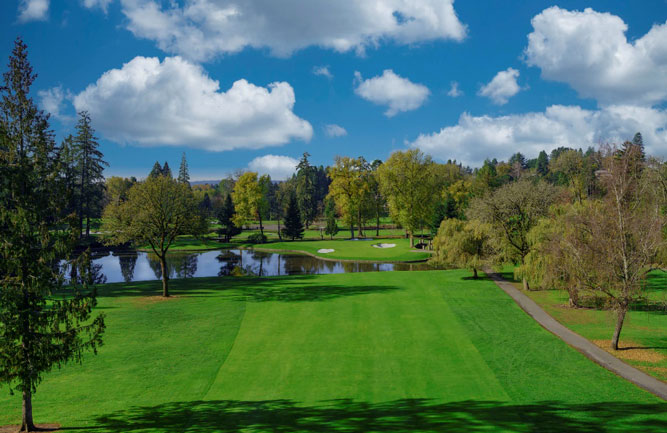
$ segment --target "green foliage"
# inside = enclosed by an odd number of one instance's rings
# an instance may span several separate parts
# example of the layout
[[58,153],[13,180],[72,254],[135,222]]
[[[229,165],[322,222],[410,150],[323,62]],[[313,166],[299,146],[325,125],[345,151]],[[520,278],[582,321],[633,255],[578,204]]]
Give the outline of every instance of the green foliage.
[[337,223],[335,208],[335,204],[334,200],[330,198],[326,201],[325,214],[326,221],[325,234],[330,236],[331,240],[339,231]]
[[69,263],[80,271],[66,291],[63,286],[64,276],[56,264],[62,259],[70,260],[77,234],[72,228],[76,226],[75,220],[61,218],[65,196],[59,170],[62,166],[48,122],[48,116],[38,110],[29,94],[35,76],[27,58],[27,46],[18,38],[9,60],[8,70],[3,74],[4,84],[0,89],[0,374],[0,382],[22,393],[23,405],[22,430],[34,430],[32,415],[32,397],[45,373],[72,360],[81,362],[84,351],[97,349],[102,343],[104,320],[102,315],[93,316],[92,311],[96,304],[95,293],[88,290],[90,271],[88,255],[84,254]]
[[434,204],[439,197],[438,180],[436,173],[436,167],[430,156],[425,155],[417,149],[413,149],[403,152],[394,152],[387,161],[378,168],[378,173],[380,185],[383,195],[387,198],[390,214],[393,220],[400,224],[409,233],[412,245],[416,231],[428,225]]
[[298,203],[295,195],[291,194],[289,199],[284,220],[284,227],[281,235],[292,240],[303,238],[304,229],[301,216],[299,210]]
[[253,233],[247,237],[247,241],[250,243],[255,244],[263,244],[267,242],[267,238],[264,234],[260,233]]
[[370,187],[369,178],[371,175],[370,166],[363,157],[358,158],[340,157],[336,157],[334,166],[329,167],[329,176],[331,180],[328,197],[334,200],[337,208],[346,225],[350,226],[350,235],[354,238],[354,225],[357,224],[359,237],[363,236],[362,229],[364,220],[368,217],[370,206]]
[[231,195],[233,200],[235,209],[234,222],[236,226],[241,228],[246,225],[249,221],[253,221],[257,217],[260,201],[263,199],[262,190],[258,182],[258,176],[256,172],[246,172],[241,175],[235,184],[234,189]]
[[549,172],[549,160],[546,153],[543,149],[539,154],[536,163],[535,170],[537,175],[541,177],[547,176]]
[[231,196],[228,193],[218,211],[218,222],[220,226],[217,233],[223,236],[225,242],[230,242],[233,236],[235,236],[241,233],[241,229],[234,224],[234,213],[236,212],[234,208],[234,203]]
[[[159,258],[164,269],[166,253],[178,236],[185,235],[201,236],[208,229],[206,220],[199,210],[197,202],[191,190],[186,184],[180,183],[169,176],[148,177],[144,182],[137,183],[130,189],[128,200],[119,204],[110,203],[105,210],[102,230],[105,234],[105,242],[112,245],[133,242],[139,245],[149,245],[151,249]],[[163,295],[168,296],[168,274],[163,272]]]
[[310,225],[314,219],[317,213],[316,190],[315,180],[317,172],[315,168],[311,166],[308,160],[309,154],[305,151],[297,167],[296,178],[296,195],[300,213],[306,227]]
[[190,181],[189,183],[190,178],[188,166],[186,158],[185,152],[183,152],[181,161],[179,169],[179,174],[177,179],[178,181],[179,182],[187,184],[189,187],[190,183]]
[[495,252],[491,245],[491,237],[492,229],[491,225],[474,220],[464,221],[457,219],[444,219],[433,242],[435,254],[431,261],[437,264],[470,269],[473,273],[473,278],[477,278],[478,270],[493,263]]

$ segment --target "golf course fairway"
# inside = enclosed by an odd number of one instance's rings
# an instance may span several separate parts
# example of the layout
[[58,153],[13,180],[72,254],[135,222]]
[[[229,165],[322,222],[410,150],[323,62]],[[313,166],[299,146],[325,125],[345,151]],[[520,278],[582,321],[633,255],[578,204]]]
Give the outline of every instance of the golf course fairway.
[[[172,299],[160,299],[160,281],[100,285],[98,311],[106,314],[107,329],[99,355],[86,355],[83,365],[71,364],[47,374],[33,399],[36,423],[60,423],[65,430],[92,432],[441,432],[521,431],[525,432],[667,432],[667,403],[595,364],[538,325],[489,279],[471,280],[467,271],[425,271],[421,272],[384,272],[263,278],[207,278],[171,281]],[[20,395],[10,396],[6,386],[0,389],[0,425],[15,424],[20,420]]]

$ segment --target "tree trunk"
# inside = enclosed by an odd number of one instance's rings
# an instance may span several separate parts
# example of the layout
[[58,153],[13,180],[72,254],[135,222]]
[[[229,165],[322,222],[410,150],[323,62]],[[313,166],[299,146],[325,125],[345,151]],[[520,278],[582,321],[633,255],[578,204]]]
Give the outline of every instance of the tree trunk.
[[627,310],[627,305],[621,305],[617,312],[617,320],[615,330],[611,342],[611,346],[613,350],[618,350],[618,345],[621,332]]
[[578,290],[576,289],[568,289],[569,299],[568,301],[570,307],[579,307],[578,300]]
[[280,216],[278,216],[277,224],[278,228],[278,236],[280,241],[282,241],[282,237],[280,225]]
[[350,225],[351,239],[354,239],[354,225],[352,222]]
[[414,237],[412,233],[410,231],[409,235],[410,243],[410,247],[413,248],[414,248]]
[[478,272],[476,268],[473,268],[473,279],[477,279],[478,277]]
[[22,414],[22,424],[19,432],[30,432],[36,430],[33,420],[31,393],[30,391],[23,391]]
[[264,228],[263,226],[261,212],[258,212],[259,224],[260,232],[263,238],[264,235],[264,231],[263,233]]
[[359,209],[358,212],[358,236],[360,239],[363,238],[362,226],[361,213],[361,209]]
[[90,218],[88,214],[86,217],[86,237],[88,240],[90,233]]
[[163,297],[169,297],[168,284],[168,277],[169,279],[166,263],[166,254],[164,253],[158,258],[160,258],[160,262],[162,274]]
[[522,279],[523,285],[523,289],[527,291],[530,290],[530,287],[527,279],[525,277]]
[[380,216],[379,211],[376,215],[376,237],[379,237],[380,221]]

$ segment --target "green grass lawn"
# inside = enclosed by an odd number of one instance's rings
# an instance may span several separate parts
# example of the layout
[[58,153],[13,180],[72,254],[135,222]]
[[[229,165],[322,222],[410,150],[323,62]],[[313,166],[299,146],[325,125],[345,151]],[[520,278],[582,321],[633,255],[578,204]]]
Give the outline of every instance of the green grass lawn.
[[613,351],[608,348],[615,326],[615,314],[611,311],[598,310],[590,308],[569,308],[567,292],[560,290],[529,291],[524,292],[561,323],[607,350],[626,362],[662,380],[667,382],[667,311],[665,302],[667,297],[667,273],[655,272],[650,275],[647,296],[650,303],[636,306],[628,313],[621,333],[620,344],[622,350]]
[[[361,240],[357,241],[345,240],[291,241],[269,243],[261,245],[256,245],[255,248],[275,250],[302,251],[320,257],[333,259],[354,260],[387,261],[413,261],[424,260],[430,257],[430,253],[417,250],[411,249],[408,239],[378,239],[374,240]],[[379,243],[392,243],[397,245],[392,248],[376,248],[371,245]],[[334,249],[334,252],[328,253],[317,253],[321,249]]]
[[[539,326],[492,282],[469,280],[465,271],[430,271],[422,272],[388,272],[270,278],[210,278],[172,281],[173,300],[150,297],[159,293],[159,281],[101,286],[99,309],[107,314],[106,342],[97,356],[87,355],[83,365],[71,365],[48,374],[34,398],[36,422],[59,422],[67,429],[98,433],[263,432],[491,432],[663,432],[667,426],[667,404],[593,363]],[[20,398],[0,388],[0,425],[18,422],[20,411]]]

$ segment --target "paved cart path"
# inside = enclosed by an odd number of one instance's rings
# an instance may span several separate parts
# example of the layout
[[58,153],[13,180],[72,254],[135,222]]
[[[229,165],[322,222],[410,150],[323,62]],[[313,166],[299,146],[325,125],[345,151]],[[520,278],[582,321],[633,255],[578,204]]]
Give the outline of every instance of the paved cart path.
[[546,329],[557,336],[592,360],[605,368],[630,381],[642,388],[662,398],[667,401],[667,384],[627,364],[595,345],[585,338],[574,332],[560,323],[547,313],[540,306],[497,273],[487,272],[487,275],[527,313]]

